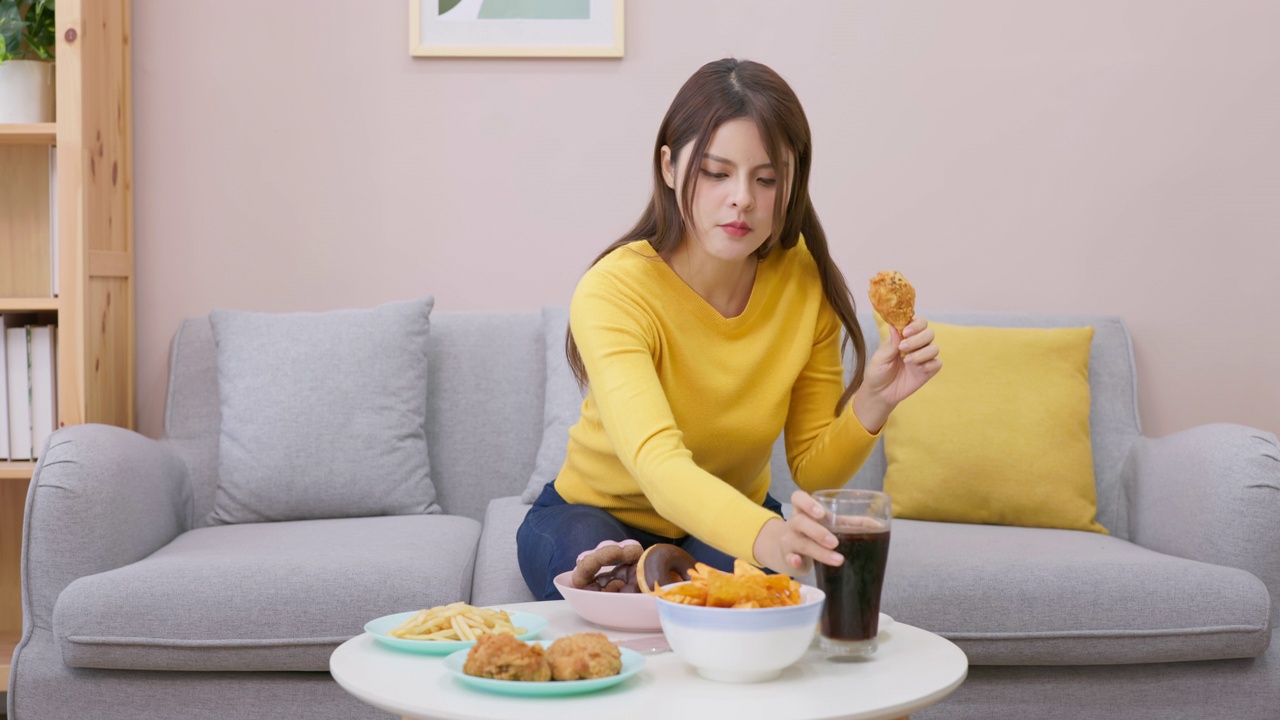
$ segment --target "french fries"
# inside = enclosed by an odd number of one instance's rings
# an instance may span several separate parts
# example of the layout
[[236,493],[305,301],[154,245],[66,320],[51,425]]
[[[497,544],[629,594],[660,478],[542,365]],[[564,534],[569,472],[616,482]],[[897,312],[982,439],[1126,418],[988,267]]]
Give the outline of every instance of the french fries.
[[502,633],[518,636],[526,632],[525,628],[514,627],[507,611],[474,607],[461,601],[447,605],[421,610],[408,620],[388,632],[390,636],[405,639],[432,641],[474,641],[482,635]]
[[800,583],[784,575],[769,575],[742,560],[735,560],[734,573],[725,573],[698,562],[690,572],[688,583],[676,584],[658,588],[653,594],[666,600],[688,605],[729,608],[760,608],[799,605],[801,597]]

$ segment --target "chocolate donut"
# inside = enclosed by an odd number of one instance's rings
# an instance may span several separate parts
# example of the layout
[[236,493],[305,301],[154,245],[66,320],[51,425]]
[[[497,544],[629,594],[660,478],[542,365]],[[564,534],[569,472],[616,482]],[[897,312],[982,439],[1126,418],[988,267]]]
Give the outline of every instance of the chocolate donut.
[[632,588],[629,592],[637,592],[634,588],[635,562],[618,565],[608,570],[603,570],[597,574],[592,582],[585,589],[598,590],[606,592],[628,592],[626,588],[630,584]]
[[672,544],[658,543],[645,550],[637,563],[636,575],[641,592],[651,594],[657,587],[688,580],[690,571],[695,565],[696,561],[691,555],[681,548]]

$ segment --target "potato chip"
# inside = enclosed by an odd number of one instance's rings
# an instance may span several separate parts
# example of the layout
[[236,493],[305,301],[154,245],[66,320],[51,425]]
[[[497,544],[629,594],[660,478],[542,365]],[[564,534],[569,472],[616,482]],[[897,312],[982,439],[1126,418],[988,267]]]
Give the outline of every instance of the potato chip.
[[741,559],[735,559],[734,573],[727,573],[698,562],[689,574],[689,582],[660,588],[653,594],[667,600],[683,604],[727,608],[761,608],[799,605],[801,597],[800,583],[784,575],[770,575]]

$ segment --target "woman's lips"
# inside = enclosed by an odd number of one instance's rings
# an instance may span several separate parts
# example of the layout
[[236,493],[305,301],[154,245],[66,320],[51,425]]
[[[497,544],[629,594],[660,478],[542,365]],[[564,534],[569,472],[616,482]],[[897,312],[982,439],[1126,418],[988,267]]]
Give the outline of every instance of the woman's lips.
[[744,223],[730,223],[719,226],[728,234],[735,237],[742,237],[748,234],[751,228]]

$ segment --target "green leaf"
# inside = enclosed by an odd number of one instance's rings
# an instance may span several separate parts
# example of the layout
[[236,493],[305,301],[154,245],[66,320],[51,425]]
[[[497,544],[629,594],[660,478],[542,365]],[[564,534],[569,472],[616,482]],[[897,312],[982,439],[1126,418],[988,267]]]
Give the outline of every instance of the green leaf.
[[3,37],[3,56],[0,60],[18,58],[38,58],[44,60],[53,60],[56,43],[55,0],[36,0],[32,3],[19,0],[0,0],[0,33]]
[[15,0],[0,0],[0,61],[11,59],[17,55],[20,49],[25,25]]

